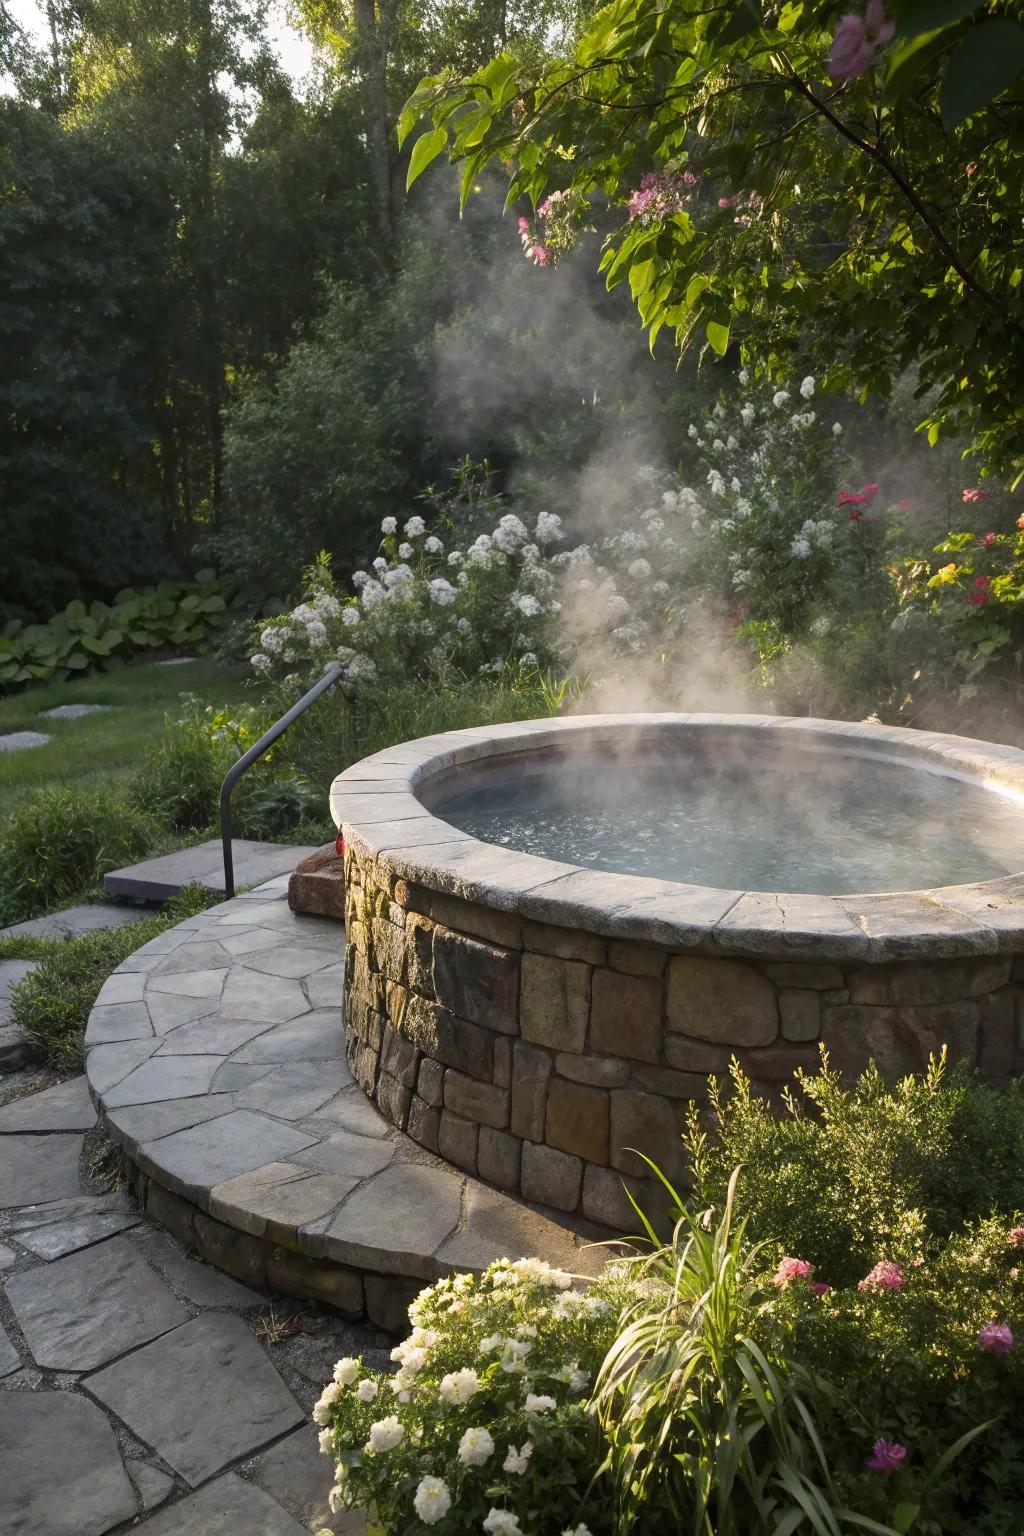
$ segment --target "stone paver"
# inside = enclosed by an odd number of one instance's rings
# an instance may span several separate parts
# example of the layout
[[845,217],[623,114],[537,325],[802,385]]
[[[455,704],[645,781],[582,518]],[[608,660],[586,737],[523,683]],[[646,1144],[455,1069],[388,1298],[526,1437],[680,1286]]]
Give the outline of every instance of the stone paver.
[[184,1193],[212,1187],[226,1180],[313,1145],[315,1138],[285,1124],[248,1110],[237,1110],[232,1113],[162,1138],[156,1147],[144,1146],[140,1152],[150,1161],[157,1161],[167,1177],[168,1184]]
[[44,1268],[17,1274],[6,1283],[7,1295],[36,1363],[45,1368],[68,1371],[88,1371],[184,1322],[188,1314],[161,1278],[122,1235],[56,1260]]
[[101,712],[108,712],[112,706],[102,704],[81,702],[56,706],[40,712],[40,719],[73,720],[85,717],[89,715]]
[[208,1314],[187,1323],[85,1380],[88,1392],[104,1404],[194,1488],[241,1457],[246,1457],[303,1421],[303,1412],[256,1342],[245,1322],[234,1315]]
[[219,1059],[208,1055],[187,1056],[154,1056],[135,1069],[104,1096],[104,1104],[114,1108],[207,1094],[214,1074],[219,1064]]
[[136,1514],[136,1497],[121,1460],[114,1435],[101,1410],[82,1396],[69,1393],[0,1393],[0,1444],[3,1448],[4,1473],[0,1490],[0,1533],[4,1536],[91,1536],[97,1536]]
[[143,1219],[140,1211],[133,1209],[125,1212],[111,1211],[97,1211],[91,1214],[49,1223],[26,1231],[15,1231],[20,1244],[39,1257],[49,1261],[89,1246],[137,1225]]
[[[186,884],[197,883],[216,891],[224,891],[223,853],[220,839],[215,839],[108,873],[104,877],[104,888],[108,893],[149,901],[162,901],[173,895]],[[275,877],[288,875],[300,859],[314,852],[314,848],[235,839],[233,843],[234,874],[236,886],[258,885]]]
[[0,1326],[0,1378],[6,1377],[21,1368],[21,1361],[18,1353],[1,1323]]
[[162,1470],[142,1461],[130,1461],[125,1462],[126,1469],[139,1497],[144,1513],[148,1513],[166,1501],[174,1488],[174,1479]]
[[35,1132],[86,1131],[96,1123],[96,1111],[89,1094],[87,1078],[83,1075],[35,1094],[16,1100],[0,1108],[0,1133],[27,1131]]
[[83,1135],[61,1134],[12,1134],[0,1136],[0,1197],[6,1206],[22,1206],[79,1194],[79,1163],[83,1142]]
[[51,938],[71,937],[100,928],[114,928],[139,921],[148,915],[146,911],[133,906],[110,903],[87,903],[73,906],[62,911],[31,919],[0,930],[0,938],[15,937],[28,937]]
[[152,1231],[144,1239],[146,1255],[157,1267],[175,1291],[197,1306],[205,1307],[245,1309],[266,1304],[265,1297],[236,1281],[210,1264],[200,1262],[183,1253],[178,1245],[166,1234]]
[[11,1021],[11,993],[14,987],[36,968],[36,961],[11,959],[0,961],[0,1071],[15,1070],[29,1060],[31,1053],[30,1043],[19,1027]]
[[51,736],[45,733],[30,731],[21,731],[0,735],[0,753],[11,753],[44,746],[52,740]]
[[363,1529],[363,1516],[357,1512],[341,1511],[335,1516],[330,1512],[328,1497],[333,1481],[333,1464],[319,1452],[316,1430],[311,1424],[295,1431],[260,1457],[251,1473],[256,1484],[272,1496],[311,1532],[329,1531],[340,1536]]
[[137,1529],[146,1536],[307,1536],[308,1527],[301,1525],[289,1515],[268,1495],[233,1475],[228,1475],[186,1499],[161,1511]]

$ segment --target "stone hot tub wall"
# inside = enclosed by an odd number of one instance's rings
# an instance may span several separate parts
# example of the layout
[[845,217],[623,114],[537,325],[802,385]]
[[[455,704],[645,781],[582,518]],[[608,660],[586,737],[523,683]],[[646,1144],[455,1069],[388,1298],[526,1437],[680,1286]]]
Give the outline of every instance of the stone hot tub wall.
[[346,1028],[348,1057],[356,1080],[390,1120],[422,1145],[472,1174],[526,1199],[620,1229],[636,1225],[622,1181],[641,1194],[639,1148],[676,1180],[683,1172],[679,1135],[689,1103],[706,1097],[706,1073],[724,1071],[733,1053],[760,1090],[775,1092],[797,1067],[815,1068],[822,1042],[843,1074],[859,1072],[872,1056],[889,1077],[923,1067],[930,1053],[947,1043],[952,1057],[975,1062],[996,1080],[1024,1067],[1019,1015],[1024,1016],[1024,960],[1009,953],[868,963],[685,952],[538,922],[409,883],[358,844],[346,854],[347,898]]

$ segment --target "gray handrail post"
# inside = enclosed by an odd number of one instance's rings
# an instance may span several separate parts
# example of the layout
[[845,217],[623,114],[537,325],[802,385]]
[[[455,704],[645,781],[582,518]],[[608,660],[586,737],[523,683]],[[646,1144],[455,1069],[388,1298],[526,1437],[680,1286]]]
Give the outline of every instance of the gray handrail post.
[[340,663],[333,663],[318,682],[306,693],[233,764],[224,778],[220,791],[219,807],[225,881],[225,899],[230,900],[235,896],[232,845],[231,795],[236,782],[317,698],[334,686],[344,670]]

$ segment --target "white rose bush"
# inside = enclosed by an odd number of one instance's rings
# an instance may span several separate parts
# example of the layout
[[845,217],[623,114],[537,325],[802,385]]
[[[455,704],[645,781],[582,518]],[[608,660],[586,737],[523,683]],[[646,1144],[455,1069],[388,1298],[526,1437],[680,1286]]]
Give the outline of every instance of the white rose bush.
[[340,1360],[313,1413],[323,1453],[332,1457],[337,1472],[330,1507],[366,1509],[372,1527],[391,1536],[420,1536],[430,1530],[448,1536],[608,1536],[612,1529],[609,1499],[592,1487],[604,1457],[603,1438],[588,1401],[627,1294],[623,1268],[610,1264],[601,1280],[589,1285],[536,1259],[493,1263],[481,1277],[458,1274],[422,1291],[410,1308],[411,1333],[392,1351],[395,1373],[369,1371],[354,1357]]

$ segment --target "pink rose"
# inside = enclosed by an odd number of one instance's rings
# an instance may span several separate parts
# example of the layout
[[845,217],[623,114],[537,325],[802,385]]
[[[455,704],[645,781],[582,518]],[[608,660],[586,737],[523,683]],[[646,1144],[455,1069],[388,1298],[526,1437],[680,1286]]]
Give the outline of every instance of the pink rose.
[[978,1335],[978,1348],[983,1351],[990,1352],[997,1355],[1006,1355],[1014,1346],[1014,1336],[1011,1329],[1005,1324],[990,1322],[981,1329]]
[[1008,1235],[1008,1241],[1011,1246],[1018,1247],[1024,1245],[1024,1227],[1017,1226],[1011,1229]]
[[793,1280],[809,1280],[814,1271],[814,1266],[809,1262],[790,1257],[784,1257],[780,1262],[773,1278],[773,1284],[781,1289],[786,1288]]
[[903,1267],[891,1261],[880,1261],[873,1269],[858,1285],[858,1290],[862,1292],[897,1290],[904,1285]]
[[895,33],[894,24],[886,19],[882,0],[868,0],[864,18],[852,13],[842,17],[838,25],[829,57],[829,72],[833,79],[856,78],[864,74],[872,62],[877,48],[889,42]]
[[888,1474],[899,1470],[907,1455],[906,1447],[885,1437],[881,1437],[873,1444],[872,1455],[866,1464],[868,1469]]

